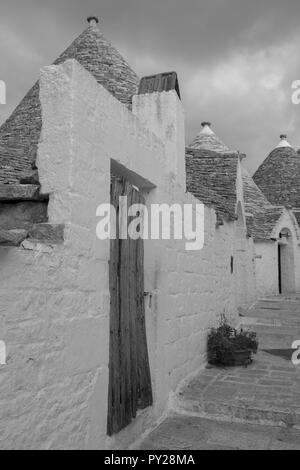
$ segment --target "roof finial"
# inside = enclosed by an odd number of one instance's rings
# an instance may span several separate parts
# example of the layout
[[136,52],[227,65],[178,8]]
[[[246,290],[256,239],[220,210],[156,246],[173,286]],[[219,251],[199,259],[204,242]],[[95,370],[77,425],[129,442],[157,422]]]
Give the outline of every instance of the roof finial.
[[211,123],[207,121],[201,123],[202,129],[200,133],[202,135],[214,135],[214,133],[212,129],[211,128]]
[[287,135],[285,134],[281,134],[280,137],[280,141],[277,147],[278,148],[287,147],[291,147],[291,146],[287,140]]
[[98,24],[99,22],[99,18],[96,16],[89,16],[87,19],[88,22],[90,26],[94,26]]

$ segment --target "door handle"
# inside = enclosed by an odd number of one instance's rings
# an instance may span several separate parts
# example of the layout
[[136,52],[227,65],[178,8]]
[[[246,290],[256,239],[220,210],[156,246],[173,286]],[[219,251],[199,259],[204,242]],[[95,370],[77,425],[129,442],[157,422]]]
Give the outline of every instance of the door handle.
[[151,308],[152,302],[152,294],[153,296],[152,292],[146,291],[145,290],[144,295],[145,299],[147,297],[149,297],[149,308]]

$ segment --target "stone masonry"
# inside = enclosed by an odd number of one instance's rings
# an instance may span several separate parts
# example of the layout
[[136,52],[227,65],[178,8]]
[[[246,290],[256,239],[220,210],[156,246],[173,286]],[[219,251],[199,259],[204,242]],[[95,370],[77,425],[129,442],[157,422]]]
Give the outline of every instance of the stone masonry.
[[[186,252],[183,241],[145,241],[145,290],[152,293],[152,303],[146,303],[147,334],[155,406],[147,409],[124,431],[108,440],[106,436],[108,373],[109,302],[108,276],[109,243],[96,240],[96,209],[101,202],[109,202],[111,164],[143,190],[147,203],[195,203],[200,201],[185,191],[184,154],[184,123],[182,105],[175,91],[135,97],[134,114],[118,101],[75,61],[43,68],[40,81],[40,98],[42,109],[42,136],[39,144],[37,162],[42,193],[49,196],[47,214],[50,224],[64,224],[64,244],[55,246],[50,243],[24,242],[20,248],[1,248],[2,272],[0,304],[1,318],[1,337],[5,339],[8,351],[7,365],[0,368],[2,425],[0,444],[1,448],[58,448],[73,449],[126,447],[158,419],[167,407],[170,394],[187,375],[198,369],[205,360],[206,332],[217,320],[224,309],[233,322],[237,322],[236,277],[230,272],[231,258],[235,256],[235,220],[216,227],[216,214],[213,208],[205,207],[205,245],[199,252]],[[151,126],[146,127],[145,99],[153,111]],[[166,164],[174,154],[177,162],[172,169]],[[247,294],[247,302],[252,301],[256,293],[253,288]],[[159,137],[154,131],[157,121],[161,125]],[[251,273],[252,254],[249,246],[249,260]]]

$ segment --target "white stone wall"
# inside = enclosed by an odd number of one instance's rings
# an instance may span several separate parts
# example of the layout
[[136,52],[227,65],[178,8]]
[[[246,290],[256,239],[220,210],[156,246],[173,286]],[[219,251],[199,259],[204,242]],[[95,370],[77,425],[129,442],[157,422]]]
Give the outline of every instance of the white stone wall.
[[295,244],[295,255],[296,273],[296,292],[300,292],[300,245],[297,241]]
[[256,282],[257,292],[258,296],[261,296],[274,294],[278,294],[278,271],[277,248],[277,242],[268,241],[270,242],[264,241],[266,242],[255,242],[255,251],[256,257],[255,261],[256,273]]
[[[184,378],[199,368],[205,359],[207,329],[214,324],[223,311],[236,323],[238,302],[236,276],[230,272],[231,256],[235,257],[236,223],[227,223],[216,229],[216,216],[213,209],[205,208],[205,246],[200,252],[186,252],[183,241],[145,241],[145,290],[151,294],[146,300],[147,335],[154,397],[154,406],[140,413],[136,420],[116,437],[106,439],[106,430],[109,352],[108,348],[109,328],[109,242],[96,240],[97,205],[110,202],[110,164],[142,189],[147,203],[200,202],[185,192],[184,155],[184,118],[181,104],[175,91],[136,99],[132,114],[101,86],[76,61],[70,60],[59,66],[46,67],[41,74],[41,100],[43,116],[43,127],[37,162],[43,191],[50,194],[49,217],[51,223],[65,223],[65,241],[62,246],[25,249],[1,249],[0,339],[6,340],[8,352],[7,366],[0,367],[0,448],[83,448],[126,447],[157,419],[166,408],[170,394]],[[243,269],[252,268],[252,244],[247,242]],[[255,285],[253,281],[247,285],[247,300],[255,298]],[[176,162],[171,166],[172,155]],[[146,118],[149,108],[152,114]]]
[[89,133],[88,120],[84,113],[77,124],[74,109],[90,112],[80,100],[82,95],[75,91],[70,81],[73,64],[65,64],[63,73],[50,67],[41,77],[41,99],[43,111],[43,125],[42,138],[39,149],[38,166],[43,192],[50,192],[49,215],[51,223],[65,222],[65,241],[63,245],[52,248],[32,245],[31,249],[1,248],[0,336],[6,343],[8,356],[7,365],[0,367],[0,448],[66,448],[84,448],[104,446],[106,435],[108,364],[109,298],[108,270],[109,242],[97,243],[95,231],[95,215],[97,204],[108,194],[110,185],[109,161],[98,164],[97,156],[102,150],[94,136]]
[[[168,398],[170,390],[174,390],[180,381],[193,371],[197,370],[205,361],[206,337],[208,328],[216,324],[220,315],[224,312],[236,324],[237,316],[235,301],[235,277],[230,272],[230,259],[234,252],[234,224],[221,226],[215,231],[215,213],[206,207],[205,214],[205,244],[203,250],[196,252],[185,251],[184,242],[177,241],[161,242],[160,249],[153,253],[150,241],[145,243],[146,253],[146,290],[153,293],[152,308],[146,304],[146,310],[149,339],[155,337],[157,342],[149,341],[153,386],[155,394],[155,402],[163,408]],[[191,201],[194,197],[186,195],[186,201]]]
[[93,393],[107,385],[107,357],[103,353],[108,343],[107,333],[108,325],[108,294],[106,286],[106,278],[99,279],[104,288],[99,290],[97,281],[98,262],[87,258],[67,255],[64,248],[55,248],[52,252],[44,253],[19,249],[0,249],[1,272],[0,314],[1,336],[6,342],[7,350],[7,365],[0,367],[0,449],[15,448],[20,449],[43,448],[83,448],[87,443],[90,427],[93,426],[95,436],[97,440],[105,437],[105,411],[102,402],[99,409],[98,422],[93,420],[92,401],[102,401]]
[[[279,292],[278,254],[278,245],[277,241],[269,241],[261,242],[255,242],[255,249],[256,261],[255,259],[257,292],[258,296],[278,294]],[[273,230],[272,237],[275,240],[279,239],[279,234],[283,229],[287,229],[290,231],[292,238],[291,243],[293,247],[294,257],[294,264],[293,271],[291,274],[295,280],[294,288],[296,292],[300,292],[300,249],[296,223],[292,214],[286,210],[282,215]]]

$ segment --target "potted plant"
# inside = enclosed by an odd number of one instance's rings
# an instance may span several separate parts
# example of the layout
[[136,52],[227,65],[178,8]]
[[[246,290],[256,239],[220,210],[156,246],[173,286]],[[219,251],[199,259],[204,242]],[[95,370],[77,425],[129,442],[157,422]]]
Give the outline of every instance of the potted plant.
[[221,317],[220,325],[216,328],[212,328],[209,333],[207,346],[208,352],[208,363],[213,365],[230,366],[239,366],[243,365],[246,366],[252,362],[252,354],[256,354],[258,347],[258,343],[255,332],[249,331],[245,331],[242,329],[238,330],[230,326],[224,314]]

